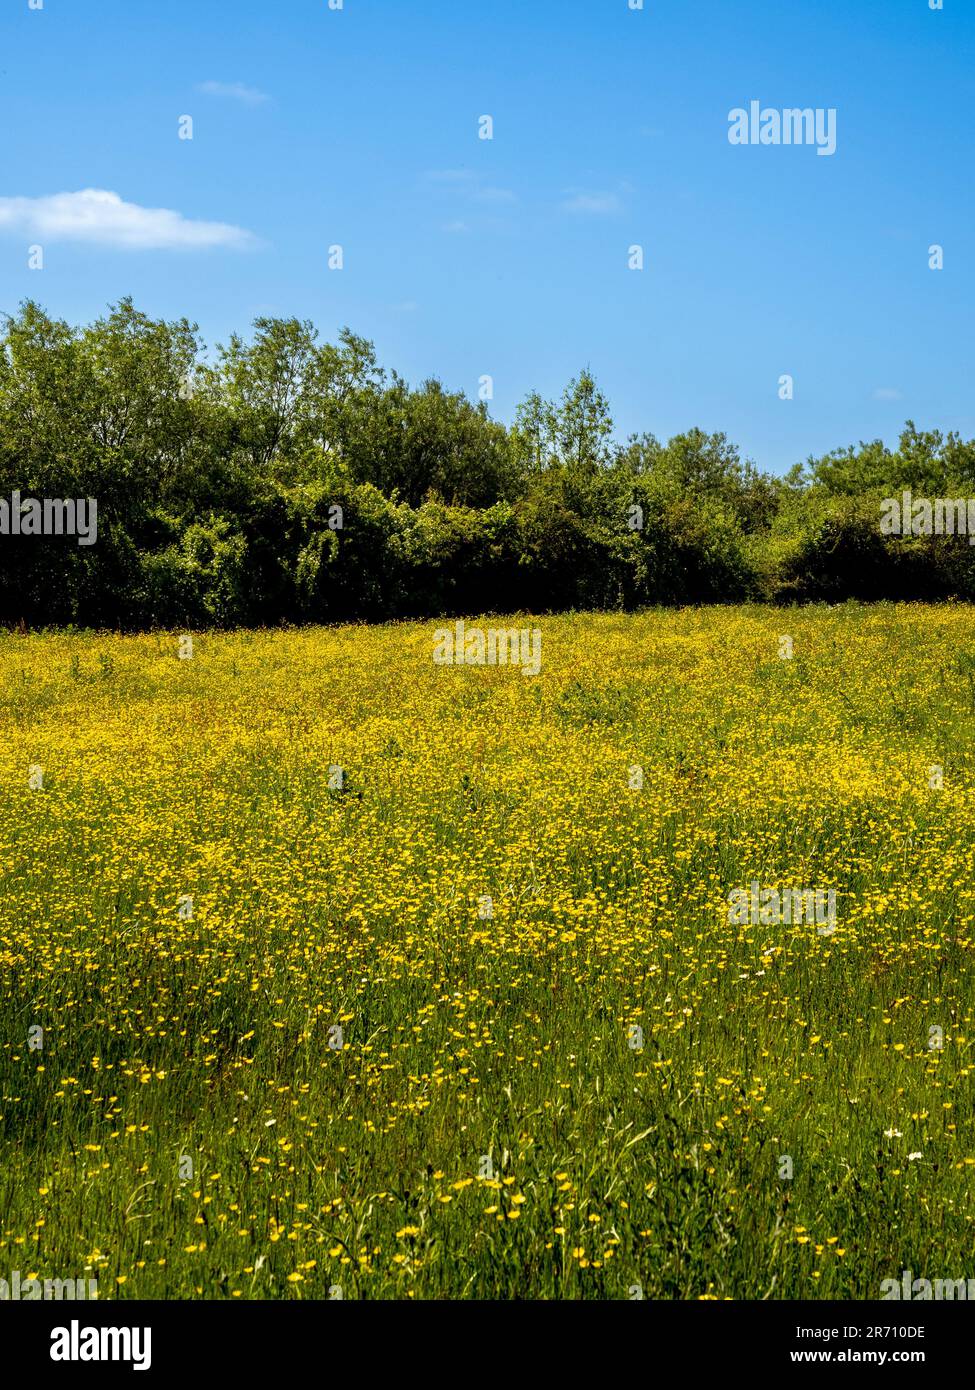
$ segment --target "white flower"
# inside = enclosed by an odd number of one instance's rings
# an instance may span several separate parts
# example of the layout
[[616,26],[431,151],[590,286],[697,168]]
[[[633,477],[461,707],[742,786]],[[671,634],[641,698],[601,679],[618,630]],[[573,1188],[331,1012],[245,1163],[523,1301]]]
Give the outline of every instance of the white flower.
[[884,1131],[884,1137],[889,1138],[902,1137],[902,1132],[892,1128]]
[[923,1158],[923,1154],[920,1152],[916,1152],[908,1155],[908,1161],[919,1160]]

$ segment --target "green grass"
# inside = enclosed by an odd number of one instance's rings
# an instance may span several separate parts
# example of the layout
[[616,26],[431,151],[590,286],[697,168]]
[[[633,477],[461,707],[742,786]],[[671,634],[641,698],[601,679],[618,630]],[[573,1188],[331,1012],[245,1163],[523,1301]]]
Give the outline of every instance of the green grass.
[[[779,612],[750,608],[544,619],[542,673],[432,664],[433,624],[196,637],[193,661],[177,660],[177,634],[0,636],[0,1277],[98,1277],[100,1298],[633,1298],[877,1298],[884,1279],[975,1277],[972,1015],[975,1007],[975,634],[967,607],[850,607]],[[728,923],[728,894],[755,879],[765,886],[837,890],[838,930],[826,937],[810,925]],[[780,635],[793,637],[794,659],[778,658]]]

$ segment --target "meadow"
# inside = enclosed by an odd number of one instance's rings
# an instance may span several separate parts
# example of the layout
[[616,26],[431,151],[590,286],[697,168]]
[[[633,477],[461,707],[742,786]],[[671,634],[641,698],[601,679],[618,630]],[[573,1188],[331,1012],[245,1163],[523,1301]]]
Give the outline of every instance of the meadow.
[[[755,606],[526,619],[543,632],[541,672],[433,663],[434,623],[198,634],[190,658],[179,634],[3,633],[0,658],[0,1276],[97,1278],[99,1298],[310,1299],[404,1298],[699,1299],[879,1298],[884,1279],[974,1277],[975,624],[967,605],[850,605],[777,611]],[[729,895],[755,882],[770,889],[835,890],[836,930],[805,922],[729,921]]]

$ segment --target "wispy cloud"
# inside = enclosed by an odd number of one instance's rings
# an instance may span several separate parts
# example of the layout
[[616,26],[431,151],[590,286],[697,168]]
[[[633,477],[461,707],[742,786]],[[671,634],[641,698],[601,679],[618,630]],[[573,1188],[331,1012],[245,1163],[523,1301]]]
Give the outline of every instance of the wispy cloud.
[[615,193],[577,190],[568,190],[569,195],[560,205],[562,210],[569,213],[599,215],[611,215],[623,211],[622,199]]
[[502,187],[485,186],[477,188],[472,195],[476,202],[493,205],[511,204],[517,201],[517,197],[513,191]]
[[467,169],[428,170],[423,177],[426,182],[457,190],[467,202],[490,206],[510,206],[518,201],[517,195],[509,188],[485,184],[481,174]]
[[262,104],[269,100],[268,95],[258,89],[250,87],[240,82],[228,83],[210,80],[197,85],[196,90],[206,95],[231,99],[246,105],[254,106]]
[[902,399],[902,394],[899,389],[891,387],[879,387],[873,393],[873,398],[878,401],[895,401]]
[[95,188],[40,197],[0,197],[0,230],[8,229],[51,241],[77,241],[131,250],[201,250],[221,247],[238,250],[256,246],[258,240],[248,231],[229,224],[188,219],[176,210],[149,208],[125,201],[116,193]]

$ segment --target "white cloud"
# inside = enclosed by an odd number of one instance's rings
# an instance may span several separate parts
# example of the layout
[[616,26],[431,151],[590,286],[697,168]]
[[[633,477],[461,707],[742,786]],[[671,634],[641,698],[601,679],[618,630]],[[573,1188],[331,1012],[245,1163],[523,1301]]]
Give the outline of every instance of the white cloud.
[[560,206],[565,212],[602,215],[614,214],[622,211],[622,202],[617,194],[609,192],[588,192],[577,190],[570,190],[570,195]]
[[484,204],[510,204],[517,201],[515,193],[509,189],[498,187],[486,186],[476,190],[473,195],[475,201]]
[[249,87],[240,82],[228,83],[210,80],[197,85],[196,90],[206,95],[229,98],[250,106],[262,104],[270,100],[266,94],[257,89]]
[[466,202],[490,206],[510,205],[518,201],[516,194],[510,189],[483,183],[481,174],[465,169],[428,170],[423,176],[426,182],[457,190]]
[[875,390],[873,394],[875,400],[882,401],[894,401],[902,399],[902,392],[896,388],[890,387],[882,387]]
[[117,193],[96,189],[37,197],[0,197],[0,230],[9,229],[37,237],[41,241],[77,241],[132,250],[181,249],[197,250],[215,248],[245,249],[258,244],[252,234],[241,228],[224,223],[192,220],[173,210],[146,207],[124,201]]

